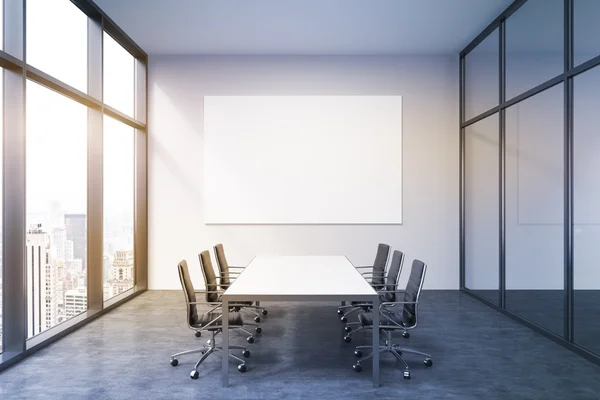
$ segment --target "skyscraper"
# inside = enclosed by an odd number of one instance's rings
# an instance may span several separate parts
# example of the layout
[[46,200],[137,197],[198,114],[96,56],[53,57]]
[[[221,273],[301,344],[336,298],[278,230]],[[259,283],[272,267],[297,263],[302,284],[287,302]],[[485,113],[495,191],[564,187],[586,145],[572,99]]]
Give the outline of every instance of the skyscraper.
[[74,258],[74,246],[73,241],[67,239],[67,229],[63,227],[53,228],[52,237],[52,244],[53,256],[55,260],[70,261]]
[[27,262],[27,289],[29,320],[28,323],[28,336],[31,337],[55,325],[58,313],[57,309],[56,288],[56,273],[54,264],[51,257],[51,237],[49,233],[45,232],[40,224],[35,224],[27,231],[26,240]]
[[87,310],[87,289],[84,287],[80,287],[73,290],[67,290],[65,293],[65,314],[67,320]]
[[134,254],[133,250],[117,250],[114,255],[112,266],[110,268],[110,278],[108,282],[108,289],[109,297],[112,297],[121,293],[133,287],[134,279]]
[[87,219],[86,214],[65,214],[64,218],[66,231],[66,239],[73,242],[73,258],[82,260],[82,266],[84,270],[87,265]]

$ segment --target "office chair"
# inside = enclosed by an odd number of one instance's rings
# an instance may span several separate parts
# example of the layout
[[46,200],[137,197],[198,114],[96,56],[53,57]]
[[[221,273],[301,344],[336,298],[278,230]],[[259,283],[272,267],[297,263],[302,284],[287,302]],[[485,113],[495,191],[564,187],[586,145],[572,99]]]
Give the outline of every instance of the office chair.
[[[229,286],[241,273],[245,267],[241,267],[229,266],[224,251],[222,244],[216,244],[213,248],[220,274],[220,287],[224,292]],[[241,302],[241,305],[236,305],[236,311],[247,310],[254,315],[254,321],[258,323],[261,321],[259,313],[253,310],[258,310],[262,312],[263,315],[267,315],[268,311],[264,307],[260,307],[258,302],[247,301],[249,302]],[[230,269],[237,269],[241,270],[240,272],[234,271],[230,271]]]
[[[392,302],[385,302],[381,304],[379,309],[380,317],[380,323],[378,328],[382,330],[387,337],[386,345],[379,345],[378,350],[381,353],[390,352],[400,361],[404,364],[405,368],[403,375],[404,379],[410,379],[410,373],[408,365],[401,355],[405,353],[417,354],[425,356],[424,364],[429,367],[433,364],[431,355],[419,351],[393,344],[393,333],[396,331],[402,331],[411,330],[417,327],[418,321],[418,305],[427,267],[422,261],[414,260],[412,264],[410,275],[406,288],[403,292],[397,289],[389,292],[397,295],[397,300]],[[352,368],[359,373],[362,369],[361,362],[372,357],[373,353],[362,358],[362,349],[369,348],[373,350],[373,346],[357,346],[354,355],[360,358]],[[360,323],[363,328],[369,328],[373,329],[373,322],[372,313],[362,313],[357,316]],[[402,310],[398,312],[394,310],[394,306],[403,305]],[[399,293],[405,293],[401,302]]]
[[[221,305],[215,305],[207,311],[202,314],[198,309],[198,305],[207,303],[197,301],[196,297],[196,293],[205,293],[207,296],[217,294],[210,290],[202,291],[195,291],[190,277],[186,260],[181,260],[178,265],[178,271],[186,302],[186,319],[188,327],[193,330],[207,331],[212,333],[212,338],[201,348],[185,351],[173,354],[170,358],[170,364],[175,367],[179,364],[178,357],[184,355],[198,353],[202,353],[202,356],[190,373],[191,379],[197,379],[199,376],[198,367],[210,354],[222,351],[222,346],[215,346],[215,336],[222,331],[222,313],[218,311]],[[244,324],[240,313],[229,313],[229,329],[242,329]],[[246,372],[245,361],[239,357],[230,353],[228,356],[240,362],[238,369],[241,373]],[[230,345],[229,348],[234,350],[238,349],[242,350],[242,356],[246,358],[250,356],[250,351],[244,347]]]
[[[362,266],[356,267],[365,279],[370,280],[371,285],[375,287],[381,287],[384,283],[386,277],[385,273],[390,251],[390,245],[379,243],[375,259],[372,266]],[[361,302],[352,302],[348,305],[341,304],[343,305],[338,308],[337,312],[340,317],[341,322],[346,323],[348,315],[360,310],[366,311],[372,308],[369,305],[363,306]],[[370,271],[360,271],[363,269],[370,269]]]
[[[222,306],[222,296],[223,290],[218,290],[217,280],[209,252],[205,250],[198,255],[201,268],[205,284],[206,291],[201,292],[206,294],[206,303],[213,306]],[[248,343],[253,343],[254,339],[251,332],[242,327],[238,329],[251,335],[247,339]],[[244,306],[243,303],[236,302],[234,303],[229,303],[229,307],[230,311],[238,307]],[[247,326],[254,326],[256,333],[261,333],[262,329],[258,324],[244,323]],[[196,330],[195,337],[200,337],[202,333],[202,330]]]
[[[373,285],[374,289],[380,294],[380,303],[395,301],[396,297],[395,292],[393,292],[396,288],[402,269],[405,257],[404,253],[398,250],[394,250],[386,278],[386,283],[383,285]],[[360,326],[360,322],[348,322],[344,329],[347,334],[343,337],[347,343],[351,342],[351,335],[354,326]],[[372,302],[363,302],[361,303],[355,302],[356,309],[368,308],[372,310]],[[357,332],[363,329],[363,327],[359,327],[355,332]]]

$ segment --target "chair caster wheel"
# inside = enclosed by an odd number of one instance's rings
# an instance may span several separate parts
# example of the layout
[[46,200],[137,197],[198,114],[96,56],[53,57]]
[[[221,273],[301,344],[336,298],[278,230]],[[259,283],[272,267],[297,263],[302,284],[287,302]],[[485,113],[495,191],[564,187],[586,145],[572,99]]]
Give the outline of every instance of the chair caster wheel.
[[247,370],[247,368],[245,364],[242,364],[238,365],[238,371],[242,373],[246,372]]
[[244,350],[242,353],[243,357],[247,358],[250,357],[250,351],[248,350]]
[[404,371],[403,376],[404,379],[410,379],[410,372],[408,371]]
[[199,337],[203,336],[202,335],[201,331],[196,331],[195,333],[195,337],[199,338]]
[[360,350],[355,350],[354,354],[357,358],[361,358],[363,355],[362,351]]
[[171,367],[172,366],[174,367],[178,365],[178,359],[174,359],[176,358],[170,360]]
[[255,322],[259,323],[261,321],[260,317],[256,316],[254,319]]
[[263,309],[262,312],[262,314],[266,316],[268,313],[269,312],[265,309]]
[[262,332],[262,328],[260,327],[256,327],[255,329],[256,333],[260,333]]
[[350,343],[352,340],[353,339],[349,336],[345,336],[344,339],[344,340],[346,343]]
[[254,344],[254,338],[251,336],[246,339],[248,343],[252,344],[253,342]]
[[346,323],[347,321],[347,320],[346,316],[343,316],[340,318],[341,322]]
[[362,367],[361,365],[357,363],[358,364],[353,365],[353,368],[355,372],[360,372],[362,371]]
[[192,372],[191,370],[190,377],[192,379],[198,379],[199,375],[198,371],[194,370]]
[[338,315],[342,316],[343,314],[343,310],[339,309],[338,308],[337,313]]
[[350,326],[346,326],[344,329],[344,331],[348,333],[352,331],[352,328]]
[[424,360],[424,362],[425,366],[430,367],[431,367],[433,363],[431,358],[428,358]]
[[402,333],[402,335],[403,337],[408,339],[410,337],[410,333],[405,331],[405,332]]

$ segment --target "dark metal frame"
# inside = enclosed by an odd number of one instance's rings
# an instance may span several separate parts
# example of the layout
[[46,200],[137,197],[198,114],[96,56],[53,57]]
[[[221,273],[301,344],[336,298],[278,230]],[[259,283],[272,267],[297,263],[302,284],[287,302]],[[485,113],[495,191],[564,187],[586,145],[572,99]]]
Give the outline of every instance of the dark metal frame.
[[[555,77],[511,99],[506,99],[505,85],[506,77],[506,20],[528,0],[515,0],[512,4],[478,35],[460,54],[460,218],[460,290],[567,348],[597,364],[600,364],[600,355],[574,343],[573,260],[573,85],[573,78],[584,71],[600,65],[600,55],[577,66],[573,65],[573,50],[574,0],[564,0],[564,71]],[[505,211],[506,204],[505,193],[506,187],[505,164],[505,126],[506,108],[535,95],[560,83],[564,84],[564,309],[564,334],[559,335],[511,311],[506,308],[505,255],[505,228],[506,224]],[[497,304],[466,287],[465,282],[465,143],[465,128],[496,113],[499,115],[500,170],[499,181],[499,299]],[[465,121],[465,61],[467,54],[497,29],[499,29],[499,104],[477,116]]]
[[[2,183],[3,261],[3,351],[0,355],[0,371],[66,335],[141,293],[147,289],[147,148],[148,55],[90,0],[70,0],[88,16],[88,94],[26,63],[26,0],[3,0],[4,51],[0,51],[0,75],[4,82],[3,93],[5,111],[2,120],[4,131],[0,149],[3,153]],[[32,338],[27,340],[27,305],[25,236],[26,206],[26,170],[25,138],[26,80],[40,84],[88,107],[88,173],[87,180],[88,258],[87,311]],[[135,129],[134,257],[134,287],[120,295],[106,301],[103,297],[103,279],[102,275],[103,257],[103,118],[105,114]],[[103,32],[107,33],[135,57],[135,114],[133,118],[103,102]]]

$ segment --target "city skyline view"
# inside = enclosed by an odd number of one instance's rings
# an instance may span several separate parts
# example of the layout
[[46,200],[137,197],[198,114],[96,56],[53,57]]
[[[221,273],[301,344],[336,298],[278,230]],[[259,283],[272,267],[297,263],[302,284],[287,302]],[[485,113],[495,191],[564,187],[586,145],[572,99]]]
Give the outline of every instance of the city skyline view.
[[[87,310],[87,239],[88,177],[88,107],[40,84],[28,79],[26,83],[26,150],[26,226],[26,267],[28,334],[30,338]],[[133,287],[134,193],[135,183],[134,128],[105,115],[102,122],[103,153],[103,281],[105,301]],[[27,0],[26,15],[26,59],[28,64],[83,92],[88,93],[88,17],[68,0]],[[108,34],[103,32],[103,101],[126,115],[134,117],[135,83],[135,58]],[[0,354],[3,346],[2,287],[2,224],[0,220]],[[0,187],[0,209],[2,205],[2,187]],[[2,152],[0,152],[0,172],[2,167]],[[0,95],[0,112],[4,109]],[[56,24],[56,17],[60,17],[61,24]],[[0,140],[3,132],[0,123]]]

